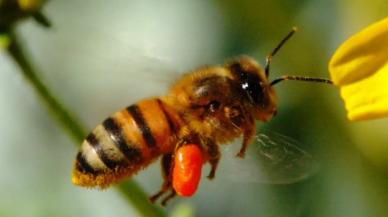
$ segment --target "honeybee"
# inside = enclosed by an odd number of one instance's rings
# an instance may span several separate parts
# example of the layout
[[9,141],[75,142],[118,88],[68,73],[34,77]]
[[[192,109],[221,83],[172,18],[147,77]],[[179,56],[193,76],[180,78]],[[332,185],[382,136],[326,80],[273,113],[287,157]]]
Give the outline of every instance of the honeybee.
[[[296,80],[332,83],[325,79],[290,76],[284,76],[269,82],[269,76],[270,66],[272,58],[280,48],[295,32],[295,27],[277,46],[267,57],[264,70],[252,57],[244,56],[228,62],[222,66],[204,67],[186,74],[172,85],[166,96],[145,99],[115,113],[102,122],[86,137],[76,157],[72,177],[72,182],[80,186],[104,188],[125,178],[130,177],[154,161],[160,156],[164,181],[159,192],[149,198],[153,203],[166,192],[171,191],[162,201],[162,205],[175,196],[177,191],[173,188],[173,174],[174,162],[187,162],[176,160],[175,155],[183,147],[190,145],[195,147],[186,150],[193,150],[196,157],[199,149],[201,154],[200,159],[201,165],[197,165],[194,170],[196,174],[195,181],[177,180],[178,184],[197,184],[200,171],[203,162],[208,162],[211,168],[207,178],[214,179],[221,154],[218,146],[241,136],[243,136],[242,145],[236,156],[240,158],[244,157],[247,148],[256,134],[255,120],[265,122],[270,120],[277,112],[276,94],[273,86],[277,83],[284,80]],[[192,156],[191,152],[183,152],[183,156]],[[190,190],[190,195],[196,190]],[[184,169],[182,174],[187,173]]]

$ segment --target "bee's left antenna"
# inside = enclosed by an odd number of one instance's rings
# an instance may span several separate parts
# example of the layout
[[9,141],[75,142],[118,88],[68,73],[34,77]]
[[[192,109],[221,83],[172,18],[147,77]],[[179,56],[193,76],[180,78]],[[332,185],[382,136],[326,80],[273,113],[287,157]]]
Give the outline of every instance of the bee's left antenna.
[[297,27],[294,26],[290,32],[286,35],[274,49],[266,58],[265,73],[267,78],[268,78],[270,69],[270,65],[272,61],[272,58],[285,43],[286,42],[290,39],[293,34],[297,31]]
[[333,83],[331,80],[320,78],[303,77],[301,76],[291,76],[285,75],[287,76],[283,76],[272,81],[270,84],[272,86],[282,81],[287,80],[292,80],[303,81],[314,82],[330,84],[334,84]]

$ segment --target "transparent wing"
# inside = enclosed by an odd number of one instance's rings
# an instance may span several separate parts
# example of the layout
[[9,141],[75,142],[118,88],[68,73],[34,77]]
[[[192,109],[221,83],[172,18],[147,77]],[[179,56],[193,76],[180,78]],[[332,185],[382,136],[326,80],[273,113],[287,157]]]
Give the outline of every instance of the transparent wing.
[[[101,89],[101,83],[106,84],[114,84],[116,88],[109,88],[109,91],[118,91],[108,94],[111,95],[116,94],[121,92],[125,95],[137,93],[138,98],[148,96],[159,95],[166,92],[170,84],[180,77],[180,70],[170,58],[165,56],[150,44],[138,42],[134,37],[137,35],[130,31],[109,25],[104,25],[89,20],[73,19],[74,17],[66,15],[62,19],[56,20],[56,31],[34,49],[43,52],[47,51],[46,55],[42,54],[37,56],[43,56],[47,57],[43,61],[49,67],[47,71],[52,72],[53,76],[60,77],[65,80],[73,80],[77,77],[77,81],[88,84],[94,89],[94,85]],[[38,46],[47,46],[43,49]]]
[[298,142],[285,136],[279,134],[266,132],[265,134],[257,134],[253,143],[249,147],[243,160],[235,156],[241,146],[238,144],[228,145],[223,152],[223,156],[220,163],[219,176],[223,176],[233,181],[242,182],[256,182],[278,184],[287,184],[296,182],[304,179],[315,173],[318,167],[317,163],[310,154],[298,147]]

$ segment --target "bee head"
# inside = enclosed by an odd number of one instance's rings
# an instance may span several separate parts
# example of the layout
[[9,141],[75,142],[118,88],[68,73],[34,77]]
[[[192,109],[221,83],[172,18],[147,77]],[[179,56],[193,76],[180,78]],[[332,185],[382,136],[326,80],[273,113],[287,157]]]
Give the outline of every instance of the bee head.
[[277,107],[276,100],[276,96],[275,92],[263,70],[257,62],[253,59],[244,55],[243,57],[231,62],[228,66],[237,82],[238,89],[241,94],[242,99],[247,106],[249,111],[253,114],[254,118],[263,121],[267,121],[276,114]]

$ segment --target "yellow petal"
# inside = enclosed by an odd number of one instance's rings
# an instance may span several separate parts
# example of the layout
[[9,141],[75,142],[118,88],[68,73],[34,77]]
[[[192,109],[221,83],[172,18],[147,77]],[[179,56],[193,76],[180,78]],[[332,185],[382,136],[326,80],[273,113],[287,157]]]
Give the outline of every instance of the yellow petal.
[[351,37],[337,49],[329,63],[329,70],[334,84],[339,85],[343,85],[352,83],[369,76],[373,74],[386,64],[388,59],[388,17],[369,26]]
[[341,95],[345,102],[345,106],[348,112],[348,118],[351,120],[361,120],[377,118],[381,117],[388,116],[388,62],[387,62],[372,75],[367,78],[363,79],[351,84],[345,85],[340,87]]

